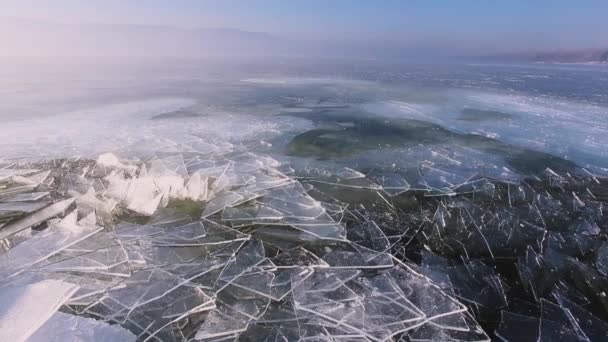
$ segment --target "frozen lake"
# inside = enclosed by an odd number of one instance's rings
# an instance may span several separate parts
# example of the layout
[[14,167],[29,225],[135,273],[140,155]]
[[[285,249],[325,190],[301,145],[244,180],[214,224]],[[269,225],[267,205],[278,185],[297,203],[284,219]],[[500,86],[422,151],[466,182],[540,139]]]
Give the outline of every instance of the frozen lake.
[[[64,334],[66,329],[93,338],[151,341],[340,339],[366,341],[487,340],[494,336],[517,341],[518,334],[551,340],[555,336],[591,341],[607,339],[608,292],[608,215],[608,68],[599,66],[524,64],[408,64],[329,60],[323,61],[279,60],[250,62],[183,61],[160,64],[55,67],[23,64],[17,70],[0,70],[0,235],[3,247],[0,262],[0,338],[41,340],[44,332]],[[9,327],[9,317],[22,324]]]

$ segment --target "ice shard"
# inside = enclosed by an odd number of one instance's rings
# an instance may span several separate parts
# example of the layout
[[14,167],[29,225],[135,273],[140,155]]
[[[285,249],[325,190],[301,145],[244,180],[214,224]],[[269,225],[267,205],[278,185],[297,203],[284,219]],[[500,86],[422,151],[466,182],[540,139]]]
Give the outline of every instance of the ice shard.
[[134,342],[137,337],[127,330],[117,325],[113,325],[100,321],[80,316],[76,316],[60,312],[56,312],[53,316],[32,335],[27,340],[27,342],[61,341],[70,342],[86,341],[105,342]]
[[4,341],[25,341],[50,319],[55,313],[78,289],[77,285],[56,280],[39,280],[22,278],[9,283],[4,282],[0,285],[1,289],[0,300],[2,309],[0,309],[0,339]]
[[0,239],[3,239],[23,230],[43,222],[60,214],[66,211],[74,201],[74,198],[70,198],[55,203],[51,205],[33,213],[15,221],[11,222],[0,228]]

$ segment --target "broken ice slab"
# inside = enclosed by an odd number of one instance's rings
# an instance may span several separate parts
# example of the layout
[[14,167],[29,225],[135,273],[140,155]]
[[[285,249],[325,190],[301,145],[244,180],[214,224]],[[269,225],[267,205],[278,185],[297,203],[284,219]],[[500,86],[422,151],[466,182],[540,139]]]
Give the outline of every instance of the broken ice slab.
[[145,215],[153,215],[163,199],[163,195],[159,190],[153,178],[149,177],[135,178],[128,182],[125,196],[125,200],[127,203],[127,208],[137,213]]
[[37,186],[44,182],[48,177],[49,176],[51,171],[49,169],[48,171],[44,171],[30,175],[26,176],[21,176],[21,175],[12,177],[12,181],[15,183],[26,185]]
[[231,187],[231,180],[235,178],[233,174],[229,174],[229,170],[231,170],[233,165],[232,160],[228,163],[220,167],[216,167],[211,169],[199,170],[201,174],[209,176],[214,178],[213,182],[210,185],[210,189],[213,194],[217,194],[225,190],[230,190],[227,188]]
[[[311,276],[315,271],[310,267],[296,267],[298,268],[293,268],[277,270],[274,274],[274,277],[270,285],[270,298],[276,301],[284,300],[286,296],[290,295],[294,289]],[[240,283],[240,280],[236,281]]]
[[183,317],[194,312],[200,312],[210,310],[216,307],[215,298],[208,296],[201,288],[192,286],[183,288],[184,291],[177,291],[171,292],[166,300],[169,306],[163,306],[162,310],[163,312],[163,318],[174,319]]
[[601,229],[593,219],[587,218],[578,218],[572,222],[569,228],[572,231],[579,234],[590,236],[596,236],[601,233]]
[[256,203],[257,204],[244,205],[236,207],[226,207],[222,213],[222,221],[231,223],[234,226],[250,225],[258,222],[267,221],[271,222],[280,220],[285,216],[282,212],[262,204]]
[[335,268],[371,269],[391,268],[394,264],[392,256],[388,253],[377,252],[377,251],[358,245],[352,242],[337,242],[335,246],[330,250],[326,251],[321,250],[317,252],[320,258],[324,260],[330,267]]
[[469,260],[449,266],[447,259],[442,258],[429,252],[424,252],[421,270],[425,275],[429,275],[433,280],[445,290],[455,294],[464,303],[468,304],[471,308],[471,312],[478,317],[490,317],[495,308],[502,308],[507,306],[507,298],[506,293],[508,289],[504,283],[492,267],[487,266],[478,260]]
[[311,277],[307,279],[304,285],[306,287],[306,291],[314,291],[323,292],[336,290],[346,283],[360,275],[363,272],[359,270],[346,269],[322,268],[320,269],[315,269]]
[[206,201],[208,198],[209,187],[208,182],[209,178],[201,175],[201,173],[197,171],[191,175],[184,188],[181,195],[182,197],[196,201]]
[[201,218],[206,218],[214,214],[243,200],[243,196],[237,193],[229,191],[223,191],[216,196],[208,202],[202,214]]
[[0,199],[1,202],[22,202],[37,201],[49,195],[50,193],[46,191],[44,192],[36,192],[19,194],[12,196]]
[[[180,241],[184,242],[193,241],[199,241],[207,236],[207,230],[202,222],[194,222],[183,225],[178,225],[175,227],[169,227],[165,228],[165,232],[161,235],[154,238],[154,242],[158,243],[161,241],[166,241],[168,242],[173,241],[177,242]],[[217,233],[215,232],[210,232],[210,234]]]
[[544,298],[540,300],[541,308],[540,317],[532,317],[502,310],[500,324],[495,333],[502,341],[551,341],[555,340],[588,341],[605,341],[608,337],[608,325],[581,307],[570,301],[554,291],[553,296],[557,303],[550,302]]
[[397,174],[393,173],[392,174],[378,175],[374,176],[373,179],[375,181],[379,184],[382,190],[391,197],[399,195],[409,190],[411,186],[403,177]]
[[347,236],[349,240],[361,246],[379,252],[388,252],[391,245],[391,243],[386,236],[374,221],[367,221],[361,220],[364,221],[353,225],[347,230]]
[[480,178],[482,179],[468,180],[464,183],[458,184],[451,188],[451,194],[471,194],[479,196],[483,196],[487,198],[492,198],[494,195],[496,187],[492,182],[485,178]]
[[285,224],[292,228],[299,230],[305,233],[305,240],[327,240],[327,243],[332,243],[332,241],[346,241],[346,230],[343,224],[336,222],[328,222],[320,221],[322,222],[295,220],[286,220]]
[[3,200],[15,196],[26,193],[32,192],[44,182],[48,177],[51,171],[43,171],[43,172],[32,174],[34,175],[22,176],[18,175],[10,177],[10,180],[0,181],[0,198]]
[[180,153],[175,155],[159,158],[155,158],[148,162],[148,175],[154,177],[158,177],[178,175],[179,176],[186,177],[188,176],[188,172],[185,165],[183,157]]
[[440,195],[454,195],[453,189],[472,180],[476,175],[475,171],[471,170],[454,170],[450,167],[446,167],[444,170],[430,162],[422,164],[419,168],[419,177],[413,187],[417,189],[421,189],[427,191],[429,196]]
[[0,185],[0,198],[4,199],[5,198],[10,198],[11,196],[15,196],[21,194],[28,193],[34,191],[37,187],[37,185],[27,184],[25,185],[13,183],[12,184],[4,186]]
[[216,304],[213,297],[207,296],[200,287],[190,286],[182,286],[160,298],[139,307],[134,311],[130,312],[125,318],[114,317],[126,327],[130,327],[138,335],[138,339],[142,341],[160,341],[173,340],[174,332],[175,327],[183,326],[184,321],[190,321],[194,315],[206,315],[207,312],[216,308]]
[[275,175],[268,171],[266,171],[272,175],[269,175],[257,173],[255,177],[255,181],[245,186],[240,190],[253,193],[259,193],[266,190],[269,190],[294,183],[294,180],[290,178],[283,175]]
[[184,212],[176,208],[163,208],[156,211],[150,218],[147,224],[157,227],[166,228],[170,228],[177,227],[188,224],[193,222],[193,219],[190,213]]
[[[167,246],[178,247],[195,246],[216,245],[227,244],[232,242],[249,240],[249,236],[241,233],[236,230],[230,228],[216,223],[212,221],[204,220],[192,223],[182,226],[171,228],[163,229],[161,233],[146,238],[152,245],[159,246]],[[121,231],[120,235],[124,234],[125,232]]]
[[253,236],[271,245],[281,249],[286,250],[303,246],[308,246],[331,245],[337,240],[333,239],[325,239],[311,234],[303,230],[294,228],[289,226],[275,225],[277,226],[263,226],[255,229]]
[[300,331],[296,331],[295,326],[293,330],[293,336],[291,336],[290,331],[284,331],[288,330],[285,324],[278,326],[275,325],[267,326],[257,324],[253,324],[248,326],[247,330],[239,334],[238,340],[242,342],[273,341],[284,341],[295,340],[301,338]]
[[[364,334],[344,326],[317,316],[314,316],[303,322],[289,322],[280,326],[279,330],[283,336],[287,336],[288,340],[310,340],[315,341],[338,340],[357,342],[366,342],[370,341],[370,338]],[[301,310],[299,314],[303,313]],[[297,327],[299,324],[300,328]]]
[[170,273],[183,278],[198,277],[202,274],[208,274],[196,281],[210,289],[213,288],[220,271],[233,256],[244,242],[242,241],[227,241],[217,244],[190,247],[190,246],[176,248],[172,247],[158,246],[151,245],[143,241],[135,244],[126,244],[125,248],[129,254],[130,264],[134,270],[145,270],[158,265],[162,266],[163,270]]
[[601,246],[598,248],[597,253],[595,264],[598,271],[605,276],[608,276],[608,243],[604,242],[603,242]]
[[140,197],[137,195],[132,195],[132,201],[129,202],[127,208],[137,213],[144,215],[152,215],[157,209],[161,203],[163,199],[163,194],[159,193],[150,197],[144,196]]
[[[553,261],[557,261],[557,265],[551,265],[551,267],[559,266],[555,271],[560,271],[564,269],[564,260],[566,256],[573,257],[581,257],[585,255],[588,255],[594,251],[599,245],[597,237],[578,234],[549,232],[547,235],[547,249],[545,255],[552,253]],[[586,269],[589,265],[584,265]]]
[[24,271],[29,267],[47,259],[54,255],[102,230],[104,228],[95,224],[89,225],[80,225],[76,220],[77,212],[73,212],[62,220],[48,228],[35,235],[30,239],[23,242],[11,249],[6,253],[0,256],[0,274],[5,277],[9,277]]
[[93,273],[98,276],[123,277],[127,277],[131,275],[131,269],[128,263],[129,259],[127,252],[119,241],[112,234],[100,232],[69,247],[54,255],[45,261],[36,266],[43,272],[70,272],[73,274],[89,274]]
[[110,276],[102,274],[79,272],[70,273],[68,272],[45,272],[42,270],[44,276],[50,279],[56,279],[72,283],[79,286],[79,288],[65,305],[70,305],[72,310],[76,313],[83,313],[83,309],[97,301],[100,298],[109,290],[119,284],[125,278],[118,276]]
[[[196,290],[191,284],[191,280],[210,271],[208,269],[199,268],[198,272],[190,274],[185,278],[180,277],[161,269],[151,269],[134,272],[132,276],[119,283],[113,288],[108,290],[106,294],[98,300],[98,302],[89,306],[86,310],[92,314],[105,316],[123,324],[133,312],[142,312],[158,306],[162,301],[163,310],[176,301],[176,294],[178,295]],[[164,301],[171,298],[170,302]],[[106,313],[109,308],[111,313]]]
[[114,325],[93,319],[80,316],[75,316],[61,312],[57,312],[32,335],[27,340],[27,342],[43,342],[50,341],[73,342],[91,341],[98,342],[134,342],[137,338],[132,333],[118,325]]
[[222,271],[217,281],[214,286],[214,291],[218,292],[225,288],[237,279],[237,278],[250,271],[250,269],[268,261],[268,260],[265,256],[265,249],[262,241],[256,240],[252,240],[241,248],[235,258],[230,261]]
[[[270,299],[279,300],[291,290],[291,287],[285,288],[291,284],[288,277],[292,274],[296,275],[295,270],[276,273],[276,267],[268,260],[265,261],[259,265],[249,268],[247,271],[240,275],[225,288],[221,293],[232,293],[238,297],[249,298],[258,297],[266,301]],[[287,279],[281,279],[278,283],[274,283],[280,275],[285,274]]]
[[491,342],[490,338],[468,313],[461,314],[465,321],[465,327],[454,329],[441,327],[434,323],[437,321],[431,321],[427,324],[425,324],[420,327],[407,332],[402,336],[398,342],[404,342],[408,341],[415,342],[432,342],[436,341],[455,342]]
[[181,198],[184,191],[184,179],[180,176],[164,176],[160,177],[154,177],[153,181],[156,186],[158,190],[163,196],[163,200],[162,205],[165,207],[171,198]]
[[222,312],[231,312],[231,316],[243,316],[253,320],[258,320],[262,318],[269,306],[271,301],[269,297],[264,294],[260,294],[246,290],[246,289],[231,285],[217,294],[215,300],[219,309],[229,309]]
[[608,340],[608,324],[580,306],[574,303],[558,293],[554,292],[553,296],[562,311],[564,316],[568,319],[568,323],[572,326],[572,329],[576,331],[578,336],[581,340],[598,341]]
[[127,163],[122,162],[117,156],[111,153],[104,153],[99,155],[96,161],[97,165],[105,168],[114,169],[114,168],[122,170],[131,171],[128,173],[133,173],[136,167]]
[[136,242],[140,240],[144,240],[152,237],[156,235],[160,235],[164,233],[165,229],[161,227],[150,225],[141,225],[129,223],[118,223],[114,228],[114,232],[121,241],[126,242]]
[[[308,220],[323,219],[323,216],[326,212],[321,203],[315,200],[307,194],[299,183],[295,183],[272,190],[258,199],[259,205],[256,210],[251,211],[250,215],[259,218],[260,220],[269,219],[279,220],[283,218],[288,218],[302,220]],[[330,218],[325,221],[334,221]]]
[[[13,235],[12,236],[0,241],[0,248],[4,253],[18,244],[27,240],[31,238],[32,236],[32,228],[28,228],[20,232]],[[1,222],[0,224],[0,228],[2,226]]]
[[200,160],[188,166],[189,170],[193,173],[198,171],[202,176],[210,178],[212,180],[211,185],[214,185],[217,180],[227,173],[231,166],[233,162],[232,161],[220,160],[215,161],[213,160]]
[[272,258],[272,261],[278,269],[283,269],[304,267],[317,268],[326,268],[330,266],[327,263],[313,253],[309,251],[304,248],[296,248],[283,251],[276,257]]
[[305,313],[301,311],[298,313],[293,301],[293,297],[291,295],[280,301],[271,301],[264,314],[256,323],[263,324],[282,325],[286,323],[297,323],[306,321],[315,315]]
[[0,181],[4,181],[12,177],[17,176],[21,176],[30,175],[39,171],[40,170],[32,169],[18,169],[4,168],[0,168]]
[[[253,224],[263,226],[269,226],[273,225],[282,226],[287,226],[305,233],[299,235],[303,241],[324,240],[334,240],[341,241],[345,240],[346,234],[346,230],[343,225],[334,221],[328,214],[324,214],[314,220],[300,219],[286,218],[282,220],[257,220],[251,223]],[[286,231],[286,235],[292,235],[290,231]],[[289,239],[291,237],[285,236]],[[272,228],[266,230],[272,230]]]
[[462,338],[463,340],[472,339],[473,341],[477,341],[477,339],[483,340],[488,339],[488,336],[480,325],[469,311],[466,312],[449,315],[429,321],[429,325],[442,330],[447,335],[457,339]]
[[233,310],[231,310],[224,306],[211,311],[196,333],[195,340],[221,340],[221,338],[228,337],[233,340],[231,337],[246,330],[251,319],[243,315],[235,314]]
[[568,268],[569,273],[572,280],[577,289],[591,301],[597,305],[601,305],[605,311],[608,307],[608,301],[605,295],[605,289],[608,288],[608,278],[604,277],[592,267],[574,258],[568,258],[565,259],[565,264]]
[[406,295],[397,285],[392,277],[387,274],[381,274],[371,278],[359,277],[342,284],[334,290],[326,291],[320,291],[310,289],[317,284],[308,280],[294,290],[294,300],[298,309],[320,317],[346,329],[366,336],[372,341],[382,341],[414,327],[423,322],[425,318],[424,312],[421,311],[408,300]]
[[347,167],[342,167],[344,168],[339,169],[336,173],[337,176],[344,179],[352,179],[361,178],[365,177],[365,174]]
[[39,328],[44,325],[63,304],[78,290],[78,286],[66,282],[55,280],[47,280],[31,278],[20,278],[12,282],[0,284],[0,341],[13,341],[17,342],[26,341]]
[[104,178],[108,183],[106,194],[120,202],[124,203],[128,209],[143,215],[152,215],[161,204],[163,200],[168,202],[170,196],[176,197],[182,192],[183,186],[183,179],[179,176],[165,176],[161,177],[141,176],[137,178],[125,178],[124,173],[113,173]]
[[7,217],[12,217],[33,212],[43,208],[47,206],[49,202],[40,201],[42,202],[12,202],[0,203],[0,219]]
[[570,311],[565,312],[561,310],[561,307],[550,302],[544,299],[541,299],[541,315],[538,329],[539,333],[539,340],[544,341],[555,341],[559,340],[572,341],[590,341],[581,329],[577,322],[573,320]]
[[424,313],[427,321],[445,318],[451,316],[456,316],[467,311],[467,307],[451,296],[425,277],[403,263],[396,263],[396,266],[386,271],[394,279],[396,284],[401,288],[403,292],[409,294],[407,299],[420,310]]
[[516,253],[524,253],[529,245],[533,246],[536,250],[541,250],[543,241],[546,237],[547,230],[522,218],[522,214],[506,209],[489,211],[483,207],[463,199],[455,200],[447,199],[447,207],[440,203],[435,214],[435,223],[423,226],[424,237],[426,242],[432,250],[440,252],[446,255],[466,255],[470,257],[482,256],[495,257],[510,257]]
[[265,196],[259,200],[260,203],[277,211],[283,213],[282,217],[307,220],[305,219],[315,219],[324,214],[325,210],[320,204],[319,202],[311,202],[311,198],[302,196],[303,197],[286,200],[282,198],[270,197],[277,194],[270,194]]
[[285,223],[294,224],[311,225],[334,224],[334,220],[326,211],[324,207],[321,211],[316,207],[303,206],[297,203],[287,203],[273,199],[268,199],[263,196],[255,202],[257,203],[249,203],[233,208],[227,208],[222,214],[222,221],[231,222],[234,226],[256,224],[260,225],[269,224],[280,224]]
[[525,342],[529,341],[531,342],[539,341],[539,325],[540,319],[506,311],[501,311],[501,318],[499,326],[494,333],[497,337],[503,341],[508,342],[520,341]]
[[87,215],[94,212],[100,217],[105,218],[109,218],[112,212],[118,203],[113,199],[99,199],[95,190],[92,186],[85,194],[76,197],[76,205],[81,215]]
[[[533,248],[529,247],[528,248],[524,256],[519,257],[517,264],[518,273],[521,280],[523,289],[529,293],[535,301],[539,301],[546,293],[546,292],[551,290],[560,277],[560,267],[556,267],[556,265],[551,265],[551,260],[550,258],[546,264],[543,256],[538,254]],[[554,251],[551,247],[547,251],[546,255],[551,256],[558,252]]]
[[0,228],[0,240],[10,236],[23,230],[41,223],[51,218],[59,215],[66,211],[75,200],[74,198],[70,198],[55,203],[47,207],[10,223]]
[[315,186],[330,187],[334,187],[337,189],[370,190],[382,190],[382,186],[371,180],[367,178],[358,178],[342,179],[330,178],[328,179],[307,179],[304,181],[314,184]]

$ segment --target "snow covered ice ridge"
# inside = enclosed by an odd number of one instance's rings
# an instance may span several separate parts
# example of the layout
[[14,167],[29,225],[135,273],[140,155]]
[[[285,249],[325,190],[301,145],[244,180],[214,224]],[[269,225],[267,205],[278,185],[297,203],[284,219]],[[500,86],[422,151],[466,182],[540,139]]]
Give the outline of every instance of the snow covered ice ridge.
[[[156,156],[144,161],[128,161],[111,154],[102,154],[96,161],[75,159],[0,166],[0,230],[3,252],[0,256],[0,341],[80,340],[85,339],[94,341],[329,340],[384,341],[400,338],[427,339],[439,334],[478,341],[489,340],[464,305],[429,279],[388,253],[396,237],[386,237],[372,221],[348,232],[341,219],[349,209],[344,204],[318,201],[309,194],[310,189],[290,176],[292,170],[269,157],[248,153],[210,158],[194,154]],[[343,171],[345,179],[361,178],[365,175],[350,169]],[[388,191],[396,191],[394,184]]]
[[[508,183],[479,177],[458,178],[443,170],[433,170],[453,182],[438,186],[429,180],[411,185],[399,174],[370,175],[347,167],[328,177],[303,177],[271,157],[216,149],[206,153],[160,154],[141,160],[127,160],[106,152],[93,161],[79,158],[36,162],[19,162],[0,164],[0,341],[307,341],[490,341],[487,328],[495,318],[493,337],[515,342],[528,335],[540,340],[549,340],[557,334],[586,342],[606,338],[606,324],[587,305],[592,297],[601,306],[608,306],[602,295],[608,270],[608,246],[600,239],[607,225],[602,209],[607,197],[604,179],[566,175],[549,169],[534,181]],[[505,280],[500,263],[514,266],[522,296],[533,302],[519,305],[515,284]],[[580,282],[573,288],[564,273]]]

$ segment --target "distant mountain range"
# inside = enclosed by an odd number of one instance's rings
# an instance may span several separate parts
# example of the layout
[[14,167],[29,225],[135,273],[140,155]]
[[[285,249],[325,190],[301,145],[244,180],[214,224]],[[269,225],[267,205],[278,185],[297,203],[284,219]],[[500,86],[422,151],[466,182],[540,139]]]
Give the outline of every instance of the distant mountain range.
[[479,57],[481,60],[500,61],[523,62],[550,63],[566,63],[589,64],[604,64],[608,65],[608,48],[606,49],[585,49],[559,50],[539,52],[526,52],[511,54],[501,54]]
[[608,49],[587,49],[583,50],[559,51],[538,53],[531,59],[536,62],[557,63],[608,63]]
[[253,32],[230,28],[183,28],[163,26],[120,24],[65,24],[0,16],[0,57],[42,57],[46,58],[63,57],[120,58],[148,58],[251,57],[284,56],[309,57],[387,58],[395,60],[401,60],[410,57],[426,60],[433,57],[440,60],[467,59],[477,59],[497,61],[519,61],[553,63],[608,63],[608,49],[566,50],[537,53],[504,54],[481,57],[463,56],[456,58],[453,54],[462,49],[452,47],[445,49],[439,46],[384,37],[371,38],[333,39],[321,37],[316,40],[309,40],[258,32]]
[[304,57],[336,57],[369,58],[381,56],[399,56],[408,51],[402,45],[389,43],[379,40],[340,40],[321,37],[316,40],[297,38],[260,32],[254,32],[231,28],[184,28],[164,26],[121,24],[65,24],[0,16],[0,57],[18,58],[25,57],[63,58],[126,59],[130,58],[141,59],[189,58],[210,57],[262,57],[281,56]]
[[161,26],[132,25],[120,24],[113,25],[103,24],[63,24],[24,19],[0,17],[0,49],[5,56],[28,56],[63,57],[68,56],[85,57],[169,57],[236,56],[279,54],[289,47],[286,40],[269,34],[226,28],[191,29]]

